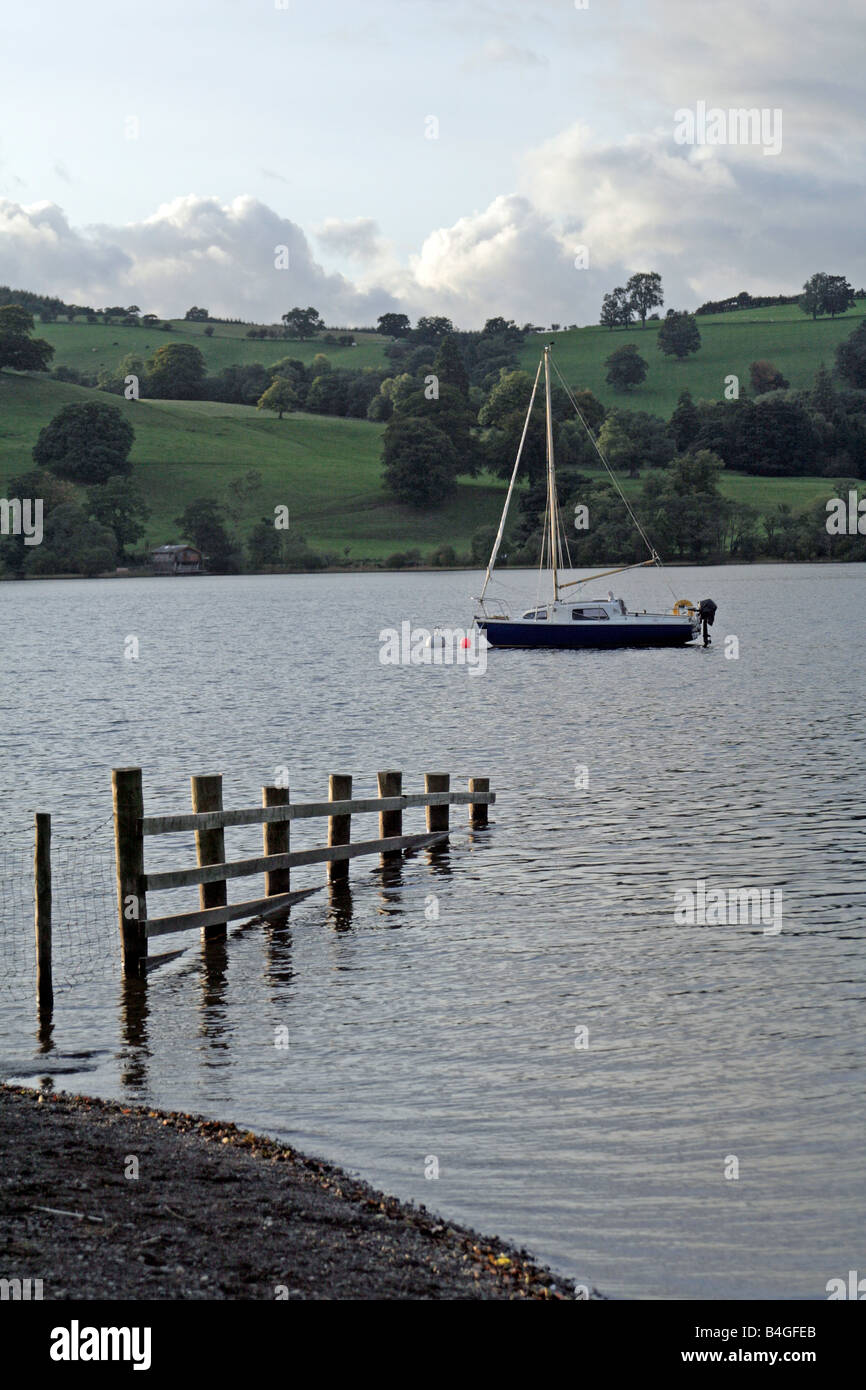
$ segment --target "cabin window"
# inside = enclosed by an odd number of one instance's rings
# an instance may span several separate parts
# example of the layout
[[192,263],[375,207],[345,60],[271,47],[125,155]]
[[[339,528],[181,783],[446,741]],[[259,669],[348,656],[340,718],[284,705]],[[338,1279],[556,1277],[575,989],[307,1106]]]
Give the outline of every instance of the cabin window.
[[603,608],[597,607],[586,607],[572,609],[572,620],[593,620],[608,619],[608,614]]
[[533,620],[546,620],[548,616],[547,611],[543,609],[537,610],[530,610],[523,614],[523,618]]

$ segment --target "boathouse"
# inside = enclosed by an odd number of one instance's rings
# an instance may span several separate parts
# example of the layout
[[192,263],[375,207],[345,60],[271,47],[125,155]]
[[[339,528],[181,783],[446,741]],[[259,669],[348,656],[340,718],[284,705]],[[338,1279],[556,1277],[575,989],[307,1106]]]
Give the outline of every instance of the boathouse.
[[166,544],[151,552],[151,561],[156,572],[162,574],[193,574],[202,572],[203,564],[203,556],[200,550],[190,545]]

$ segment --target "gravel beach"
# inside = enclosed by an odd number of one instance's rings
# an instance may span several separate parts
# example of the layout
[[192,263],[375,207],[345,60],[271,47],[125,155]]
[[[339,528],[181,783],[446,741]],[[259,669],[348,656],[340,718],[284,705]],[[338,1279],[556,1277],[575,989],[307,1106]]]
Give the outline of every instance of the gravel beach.
[[43,1299],[138,1300],[410,1299],[581,1300],[587,1293],[532,1261],[526,1253],[389,1197],[334,1166],[228,1124],[80,1096],[9,1086],[0,1088],[0,1277],[43,1280]]

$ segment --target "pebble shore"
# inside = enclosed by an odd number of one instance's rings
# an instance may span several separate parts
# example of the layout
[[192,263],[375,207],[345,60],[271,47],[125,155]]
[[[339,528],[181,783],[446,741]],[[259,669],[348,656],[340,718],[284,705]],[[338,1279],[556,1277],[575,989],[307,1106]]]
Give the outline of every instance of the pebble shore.
[[400,1203],[333,1165],[227,1123],[65,1093],[0,1086],[0,1274],[43,1281],[43,1299],[138,1300],[410,1299],[583,1300],[587,1293],[533,1261],[527,1252],[441,1219],[424,1207]]

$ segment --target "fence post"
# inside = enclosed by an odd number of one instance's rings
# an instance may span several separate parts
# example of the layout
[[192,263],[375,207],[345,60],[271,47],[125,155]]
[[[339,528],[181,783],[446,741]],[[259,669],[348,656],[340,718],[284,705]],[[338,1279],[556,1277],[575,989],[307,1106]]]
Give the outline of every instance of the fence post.
[[37,965],[37,993],[39,1004],[50,1008],[53,1002],[52,965],[52,896],[50,848],[51,838],[51,816],[45,813],[35,813],[34,879],[35,883],[35,926]]
[[[450,806],[446,804],[441,806],[426,806],[426,827],[428,832],[443,831],[448,831],[450,826]],[[425,793],[435,793],[450,792],[450,774],[426,773],[425,778]]]
[[147,940],[143,924],[146,919],[146,896],[143,888],[144,866],[143,836],[141,826],[143,815],[142,773],[140,768],[112,769],[112,784],[115,832],[115,845],[119,924],[121,936],[124,975],[130,976],[138,974],[147,954]]
[[[222,777],[218,774],[191,777],[191,790],[192,808],[195,813],[222,811]],[[224,828],[219,827],[208,830],[196,830],[195,835],[198,866],[202,867],[206,865],[225,862]],[[227,904],[227,892],[225,879],[200,885],[200,905],[203,910],[223,906]],[[221,923],[202,928],[205,940],[225,939],[227,935],[227,923]]]
[[[486,828],[488,824],[488,803],[470,803],[470,826],[474,829]],[[473,778],[469,780],[468,787],[470,794],[474,792],[487,794],[490,786],[489,778]]]
[[[269,855],[288,853],[290,848],[290,821],[263,823],[263,838],[264,854]],[[284,868],[265,873],[265,894],[271,896],[290,891],[290,869]],[[289,788],[274,786],[263,786],[262,791],[262,807],[289,805],[290,797]]]
[[[328,847],[350,844],[351,834],[351,815],[331,815],[328,822]],[[331,774],[329,778],[329,801],[351,800],[352,796],[353,779],[351,775]],[[328,862],[328,880],[334,882],[347,880],[349,875],[349,859]]]
[[[402,771],[380,771],[377,775],[378,797],[392,797],[402,795]],[[402,835],[402,809],[391,811],[381,811],[379,817],[379,837],[383,839]],[[381,857],[383,861],[401,859],[401,850],[386,851]]]

